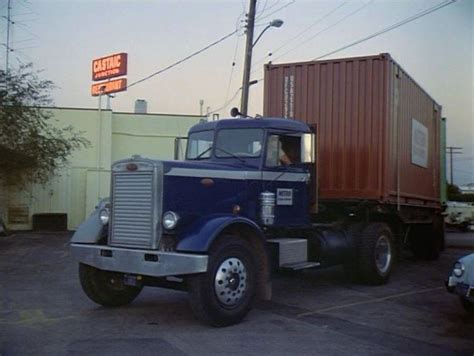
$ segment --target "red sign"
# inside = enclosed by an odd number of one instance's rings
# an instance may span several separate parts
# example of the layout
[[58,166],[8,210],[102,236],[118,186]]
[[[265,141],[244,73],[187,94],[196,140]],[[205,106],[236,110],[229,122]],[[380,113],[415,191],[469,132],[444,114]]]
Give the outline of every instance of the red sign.
[[93,84],[91,87],[91,92],[92,96],[96,96],[114,93],[124,91],[127,89],[127,79],[123,78],[120,79],[112,80],[111,81]]
[[96,59],[92,60],[92,81],[98,81],[118,77],[127,74],[127,60],[128,56],[127,53],[119,53]]

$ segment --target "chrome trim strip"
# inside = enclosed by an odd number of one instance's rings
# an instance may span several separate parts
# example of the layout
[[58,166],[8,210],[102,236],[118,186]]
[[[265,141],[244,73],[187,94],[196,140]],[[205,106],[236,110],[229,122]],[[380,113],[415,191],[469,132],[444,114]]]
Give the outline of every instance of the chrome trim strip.
[[[207,271],[208,255],[198,255],[179,253],[164,252],[153,250],[146,250],[126,249],[107,246],[84,244],[70,244],[70,254],[80,262],[103,270],[126,273],[158,277],[183,275],[199,273],[203,273]],[[102,255],[101,251],[107,251],[111,257],[107,257]],[[149,256],[156,256],[158,261],[150,261]],[[145,260],[145,256],[148,256],[148,260]]]
[[289,182],[307,182],[310,177],[310,173],[297,173],[281,171],[282,172],[262,171],[240,171],[218,170],[197,169],[187,168],[171,168],[171,170],[164,175],[171,176],[193,177],[204,178],[219,178],[224,179],[247,180],[267,180],[271,181],[275,180]]

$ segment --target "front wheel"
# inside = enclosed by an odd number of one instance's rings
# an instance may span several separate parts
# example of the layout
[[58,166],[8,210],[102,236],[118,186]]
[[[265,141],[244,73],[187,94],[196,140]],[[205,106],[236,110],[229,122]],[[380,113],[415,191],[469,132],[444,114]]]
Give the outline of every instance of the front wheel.
[[93,301],[98,304],[108,307],[116,307],[126,305],[132,302],[139,294],[142,288],[125,285],[121,274],[102,270],[85,264],[79,263],[79,275],[81,285],[86,295]]
[[211,249],[209,255],[208,272],[188,277],[188,284],[191,307],[196,318],[213,326],[227,326],[240,322],[251,309],[256,289],[256,263],[249,244],[244,241],[233,236],[226,236]]

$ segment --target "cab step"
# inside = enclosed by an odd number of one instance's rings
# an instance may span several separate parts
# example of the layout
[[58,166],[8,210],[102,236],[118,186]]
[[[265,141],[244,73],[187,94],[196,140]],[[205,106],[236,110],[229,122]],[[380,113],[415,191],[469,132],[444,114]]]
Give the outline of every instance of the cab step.
[[294,271],[309,268],[318,267],[321,263],[308,261],[308,244],[307,239],[301,238],[277,238],[267,240],[271,254],[273,269],[279,269],[292,270]]
[[285,270],[296,271],[305,269],[316,268],[321,266],[321,263],[317,262],[300,262],[302,263],[289,264],[281,265],[280,268],[281,269]]

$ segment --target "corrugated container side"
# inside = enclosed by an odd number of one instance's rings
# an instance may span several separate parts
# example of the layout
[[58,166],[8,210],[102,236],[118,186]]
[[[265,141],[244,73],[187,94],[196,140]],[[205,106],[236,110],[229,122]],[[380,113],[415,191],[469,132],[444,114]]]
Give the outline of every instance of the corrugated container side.
[[[439,180],[440,158],[439,154],[441,121],[441,107],[393,60],[389,59],[387,63],[390,81],[390,114],[389,118],[390,126],[386,136],[390,142],[388,155],[384,166],[385,170],[385,188],[384,200],[401,204],[411,204],[438,205],[440,200],[440,184]],[[426,130],[426,136],[423,135],[422,130]],[[421,140],[421,145],[416,143]]]
[[[271,65],[265,68],[264,115],[295,118],[317,126],[319,167],[319,194],[321,199],[367,199],[419,205],[439,201],[439,181],[435,177],[439,169],[437,158],[439,143],[439,127],[440,107],[386,54],[377,56],[361,57],[312,62]],[[427,169],[411,164],[412,119],[416,120],[428,130],[428,150]],[[401,78],[394,80],[396,74]]]

